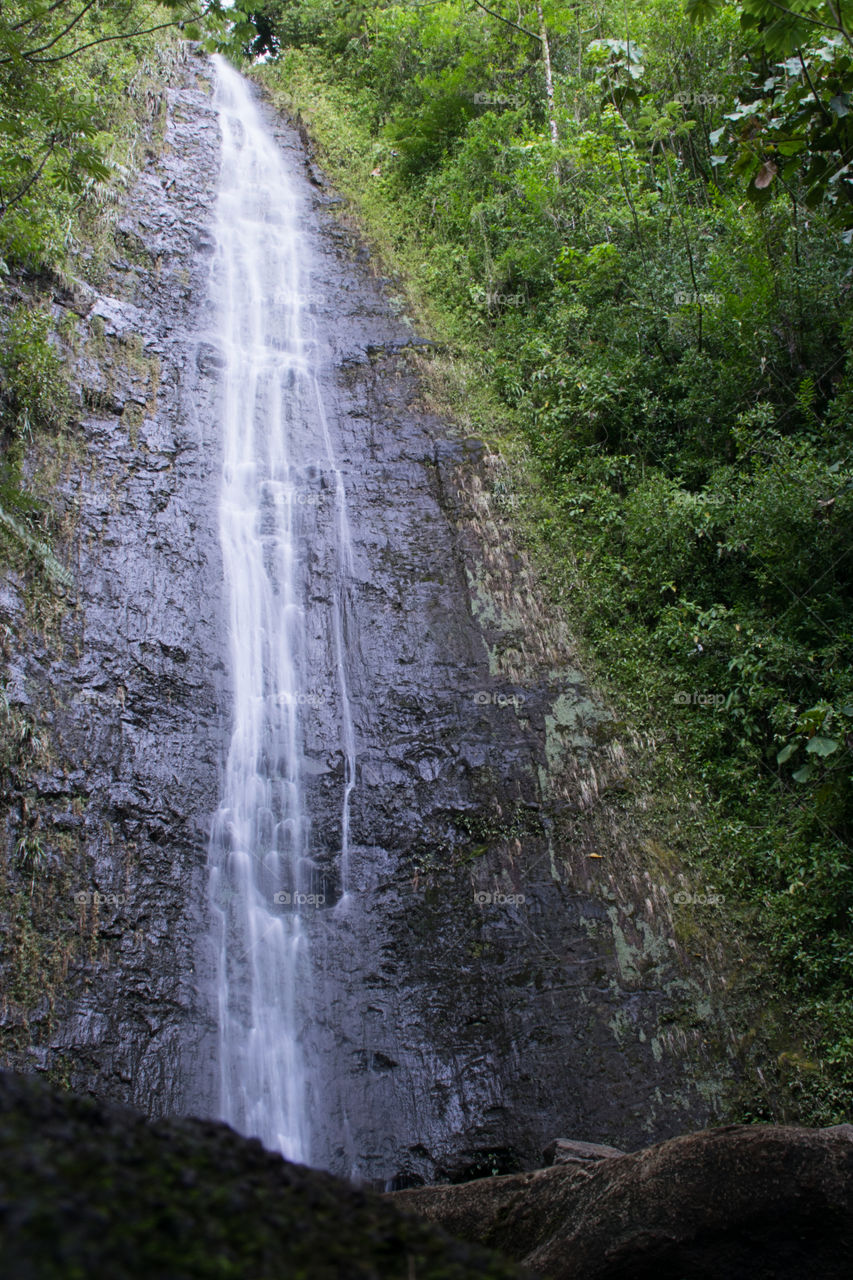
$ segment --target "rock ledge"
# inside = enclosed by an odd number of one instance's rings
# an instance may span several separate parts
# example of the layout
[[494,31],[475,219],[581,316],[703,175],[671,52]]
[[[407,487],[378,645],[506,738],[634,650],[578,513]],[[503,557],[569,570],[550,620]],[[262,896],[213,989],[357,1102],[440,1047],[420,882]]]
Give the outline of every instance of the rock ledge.
[[849,1276],[853,1229],[853,1125],[821,1129],[763,1126],[735,1126],[689,1134],[632,1154],[597,1160],[590,1164],[559,1164],[535,1172],[480,1180],[461,1185],[412,1189],[392,1194],[394,1203],[463,1239],[494,1247],[551,1280],[769,1280],[841,1280]]

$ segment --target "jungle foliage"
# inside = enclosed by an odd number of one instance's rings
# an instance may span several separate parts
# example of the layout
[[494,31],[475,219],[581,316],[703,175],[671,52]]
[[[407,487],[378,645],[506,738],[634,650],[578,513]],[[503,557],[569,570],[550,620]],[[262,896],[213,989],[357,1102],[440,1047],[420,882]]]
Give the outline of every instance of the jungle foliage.
[[[853,1093],[853,852],[851,613],[853,498],[851,338],[853,334],[853,48],[850,19],[839,0],[687,0],[579,0],[575,3],[361,3],[357,0],[268,0],[254,9],[255,35],[244,53],[266,55],[260,76],[282,100],[302,111],[338,184],[357,202],[456,351],[478,365],[527,439],[548,500],[537,530],[563,564],[576,625],[629,716],[657,740],[686,786],[704,795],[714,831],[706,866],[770,953],[779,1025],[805,1027],[803,1052],[776,1045],[802,1120],[843,1117]],[[776,1115],[759,1088],[745,1114]]]
[[68,586],[68,576],[50,551],[51,511],[23,478],[29,450],[41,435],[55,435],[67,426],[70,403],[55,339],[51,302],[54,289],[91,275],[98,256],[96,241],[107,242],[124,190],[139,161],[143,144],[155,134],[164,108],[164,83],[180,49],[180,36],[205,34],[192,21],[203,18],[209,35],[226,23],[218,0],[163,0],[159,3],[138,3],[134,0],[8,0],[0,6],[0,557],[6,563],[34,565],[48,584]]
[[127,97],[132,98],[141,67],[166,36],[177,31],[201,37],[200,20],[222,26],[224,20],[219,0],[159,0],[147,3],[136,0],[9,0],[0,9],[0,270],[19,264],[32,268],[61,263],[73,237],[74,217],[88,196],[109,179],[124,157],[119,154],[128,132]]

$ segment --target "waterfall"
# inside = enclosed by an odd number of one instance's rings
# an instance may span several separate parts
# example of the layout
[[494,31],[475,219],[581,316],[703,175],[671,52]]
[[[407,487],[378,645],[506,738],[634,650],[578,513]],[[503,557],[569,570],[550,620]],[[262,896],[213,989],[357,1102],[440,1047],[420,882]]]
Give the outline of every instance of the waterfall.
[[[218,934],[218,977],[220,1117],[296,1161],[311,1158],[312,1063],[306,1058],[305,1029],[311,1014],[311,925],[325,898],[312,843],[312,823],[304,785],[305,720],[322,704],[333,703],[338,752],[343,759],[338,882],[346,892],[349,856],[350,801],[355,778],[355,741],[346,675],[345,585],[352,557],[343,478],[335,459],[318,377],[319,367],[312,327],[308,245],[300,234],[298,193],[279,148],[263,120],[246,81],[218,56],[216,101],[223,140],[211,288],[224,364],[222,393],[223,469],[220,511],[220,535],[228,598],[233,705],[232,737],[210,843],[210,892]],[[324,623],[329,639],[329,671],[307,670],[306,604],[308,581],[305,553],[330,505],[326,539],[334,539],[335,585]]]

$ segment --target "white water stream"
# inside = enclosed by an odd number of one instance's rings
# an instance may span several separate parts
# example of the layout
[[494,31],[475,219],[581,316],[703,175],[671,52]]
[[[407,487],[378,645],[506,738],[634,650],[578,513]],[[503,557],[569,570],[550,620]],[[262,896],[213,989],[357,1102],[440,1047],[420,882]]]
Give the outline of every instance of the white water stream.
[[[346,892],[351,798],[355,775],[355,742],[347,684],[342,589],[352,559],[344,487],[334,454],[318,381],[309,307],[312,296],[308,248],[298,226],[298,194],[279,148],[260,115],[246,80],[218,57],[216,99],[223,139],[212,284],[218,319],[218,343],[224,356],[222,425],[224,448],[220,533],[229,604],[233,727],[220,804],[214,821],[210,847],[211,897],[218,928],[218,970],[220,1115],[237,1129],[300,1162],[311,1159],[312,1066],[304,1046],[306,1024],[311,1015],[311,958],[305,912],[316,912],[321,889],[312,853],[312,827],[305,796],[304,744],[306,717],[333,700],[343,770],[339,880]],[[307,670],[306,603],[306,550],[323,515],[326,540],[334,536],[337,588],[327,609],[329,670]]]

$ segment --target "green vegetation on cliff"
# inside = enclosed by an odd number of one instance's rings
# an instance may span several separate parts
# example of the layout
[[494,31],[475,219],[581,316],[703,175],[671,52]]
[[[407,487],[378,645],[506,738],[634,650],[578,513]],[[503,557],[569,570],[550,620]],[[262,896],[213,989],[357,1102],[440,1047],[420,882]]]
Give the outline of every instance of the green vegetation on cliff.
[[[836,1],[625,0],[623,4],[328,0],[260,0],[231,33],[267,60],[256,72],[279,103],[303,114],[327,167],[404,285],[422,323],[446,345],[432,369],[460,423],[499,444],[516,469],[513,491],[501,495],[548,564],[596,676],[635,727],[658,745],[658,793],[675,792],[682,829],[665,832],[687,867],[713,882],[738,930],[757,939],[770,959],[758,994],[748,1117],[777,1119],[781,1082],[788,1119],[821,1122],[845,1117],[853,1090],[853,871],[851,599],[853,248],[853,37],[850,17]],[[227,20],[219,3],[12,0],[0,14],[0,558],[18,568],[34,566],[51,589],[64,581],[50,548],[53,520],[33,469],[31,444],[63,433],[70,417],[51,310],[54,292],[97,277],[108,257],[122,191],[146,147],[157,146],[171,59],[181,56],[175,24],[210,15],[214,33]],[[34,753],[35,727],[4,706],[0,689],[5,774]],[[20,848],[21,884],[32,898],[38,844]],[[690,827],[677,797],[701,799],[706,822]]]
[[163,49],[176,46],[180,30],[196,33],[191,21],[203,15],[214,27],[221,18],[220,0],[158,0],[146,3],[129,0],[11,0],[0,9],[0,272],[23,267],[34,271],[67,267],[77,246],[81,217],[99,203],[115,201],[112,192],[133,167],[143,117],[161,102],[164,78],[160,59]]
[[853,240],[853,39],[850,21],[836,3],[690,0],[629,0],[623,4],[340,3],[332,0],[269,0],[255,9],[256,39],[247,53],[268,55],[256,72],[279,104],[302,115],[326,165],[432,332],[447,342],[446,379],[476,389],[475,399],[455,405],[460,420],[515,452],[521,520],[551,563],[599,679],[608,683],[627,720],[658,743],[661,784],[702,799],[708,823],[674,837],[687,865],[711,878],[737,922],[770,956],[756,1038],[774,1049],[755,1057],[743,1115],[779,1119],[767,1073],[784,1086],[786,1117],[819,1122],[844,1117],[853,1091],[853,852],[851,616]]
[[108,251],[121,197],[147,146],[154,144],[165,112],[164,86],[180,47],[176,26],[181,17],[197,10],[181,0],[143,6],[120,0],[55,4],[43,0],[14,0],[0,10],[0,403],[0,558],[20,568],[33,566],[40,570],[47,586],[67,585],[67,578],[50,553],[53,519],[38,491],[38,478],[23,479],[32,443],[56,437],[68,424],[70,406],[50,307],[55,289],[67,289],[75,279],[96,277],[102,256]]

